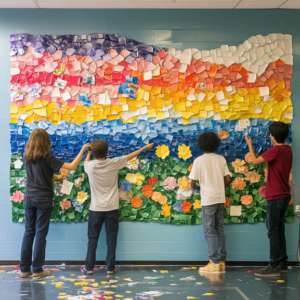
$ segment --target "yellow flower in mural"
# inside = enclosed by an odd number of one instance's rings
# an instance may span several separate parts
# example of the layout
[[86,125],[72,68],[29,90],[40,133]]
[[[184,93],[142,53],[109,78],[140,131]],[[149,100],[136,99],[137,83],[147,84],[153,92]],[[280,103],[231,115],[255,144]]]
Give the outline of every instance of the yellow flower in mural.
[[165,145],[161,145],[163,146],[158,146],[156,150],[156,155],[161,158],[164,159],[170,154],[169,147]]
[[245,163],[245,161],[240,159],[236,159],[233,163],[232,161],[232,166],[235,167],[242,167]]
[[184,143],[183,145],[179,146],[178,149],[178,154],[179,158],[183,158],[181,159],[186,160],[191,157],[192,157],[191,150],[190,152],[190,147],[185,145]]
[[194,204],[193,202],[194,209],[198,209],[202,208],[201,203],[200,205],[200,200],[195,200]]
[[139,185],[142,185],[142,181],[146,178],[144,176],[139,173],[133,174],[130,173],[126,175],[125,180],[129,181],[131,183],[135,184],[135,183]]
[[162,207],[162,216],[163,214],[166,218],[167,217],[171,214],[170,209],[171,211],[171,206],[170,206],[166,204],[165,203]]
[[83,204],[88,198],[88,194],[82,191],[78,193],[76,200],[81,204]]

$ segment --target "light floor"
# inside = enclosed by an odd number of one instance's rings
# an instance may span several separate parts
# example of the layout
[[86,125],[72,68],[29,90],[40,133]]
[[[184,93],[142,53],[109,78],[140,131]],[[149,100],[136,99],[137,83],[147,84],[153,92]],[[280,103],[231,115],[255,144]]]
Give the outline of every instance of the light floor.
[[[135,299],[158,300],[211,299],[264,300],[268,299],[273,300],[292,300],[300,299],[300,268],[295,267],[286,274],[272,278],[259,278],[248,270],[256,270],[250,267],[227,267],[227,272],[223,275],[212,274],[200,275],[197,267],[185,266],[122,266],[118,267],[119,272],[112,276],[107,276],[106,269],[98,266],[93,275],[85,278],[77,278],[83,275],[80,270],[80,266],[46,266],[57,271],[50,272],[53,277],[40,280],[26,279],[20,279],[17,266],[0,266],[0,300],[8,300],[43,300],[66,299],[70,300],[85,299],[103,299],[124,300]],[[59,295],[61,292],[67,295]]]

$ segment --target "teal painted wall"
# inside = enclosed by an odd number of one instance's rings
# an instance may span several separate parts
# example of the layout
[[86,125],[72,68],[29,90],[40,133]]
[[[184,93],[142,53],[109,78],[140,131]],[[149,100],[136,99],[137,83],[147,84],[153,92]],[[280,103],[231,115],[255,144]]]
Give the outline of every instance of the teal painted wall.
[[[24,224],[17,224],[11,222],[11,207],[9,191],[9,173],[10,153],[9,134],[10,84],[9,35],[15,33],[48,34],[87,34],[96,32],[103,33],[113,33],[147,43],[163,47],[172,47],[183,50],[189,47],[208,50],[218,47],[223,44],[238,45],[253,35],[274,33],[293,34],[294,73],[292,80],[292,100],[294,108],[293,135],[295,194],[294,198],[296,205],[300,203],[300,118],[297,112],[300,108],[300,10],[132,10],[72,10],[0,9],[0,167],[0,260],[18,260],[24,228]],[[117,260],[175,260],[204,261],[208,259],[206,244],[202,232],[202,226],[177,226],[164,224],[138,223],[121,223],[117,249]],[[269,247],[265,223],[251,225],[247,224],[225,226],[229,261],[267,261],[269,257]],[[85,260],[87,237],[87,224],[75,224],[58,223],[51,224],[48,238],[46,260]],[[288,254],[291,261],[297,261],[298,226],[298,218],[295,223],[286,225]],[[105,260],[105,233],[102,232],[99,242],[97,260]]]

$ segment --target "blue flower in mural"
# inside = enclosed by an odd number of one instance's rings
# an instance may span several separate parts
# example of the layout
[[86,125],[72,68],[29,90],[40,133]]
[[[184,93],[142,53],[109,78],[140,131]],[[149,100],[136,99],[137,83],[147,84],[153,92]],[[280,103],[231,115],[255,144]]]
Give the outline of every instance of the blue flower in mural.
[[132,184],[128,181],[126,180],[121,183],[121,187],[125,192],[129,192],[131,190],[132,186]]
[[76,209],[74,210],[77,211],[81,213],[83,209],[83,204],[80,204],[77,200],[73,200],[72,202],[72,206]]
[[180,212],[181,214],[182,210],[181,204],[183,204],[181,202],[177,202],[172,206],[173,208],[173,210],[177,211],[175,212]]

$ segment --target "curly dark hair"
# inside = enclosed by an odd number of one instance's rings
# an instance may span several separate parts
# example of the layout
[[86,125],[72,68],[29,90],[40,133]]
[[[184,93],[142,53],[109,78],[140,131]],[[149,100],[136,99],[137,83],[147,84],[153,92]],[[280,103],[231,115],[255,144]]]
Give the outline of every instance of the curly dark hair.
[[270,134],[274,137],[277,143],[284,143],[289,133],[289,126],[286,124],[282,122],[275,122],[271,124],[270,123],[269,128]]
[[204,132],[198,136],[197,143],[199,149],[203,152],[213,152],[217,150],[219,148],[220,144],[220,140],[218,136],[213,132]]

